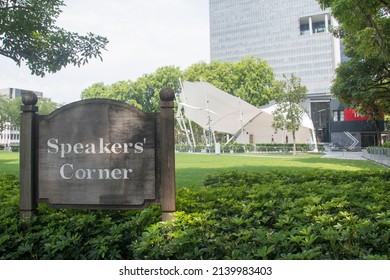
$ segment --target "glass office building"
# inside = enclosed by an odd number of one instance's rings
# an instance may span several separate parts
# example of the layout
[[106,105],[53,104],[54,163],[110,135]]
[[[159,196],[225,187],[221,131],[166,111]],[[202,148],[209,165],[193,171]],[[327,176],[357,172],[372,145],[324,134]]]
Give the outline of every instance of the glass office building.
[[283,74],[294,74],[302,79],[302,83],[307,86],[310,95],[318,95],[329,94],[331,82],[334,77],[334,71],[340,61],[340,42],[329,33],[329,26],[335,24],[328,11],[321,9],[315,0],[210,0],[210,34],[211,60],[228,61],[236,61],[251,55],[266,60],[273,69],[277,78],[281,78]]
[[345,57],[342,53],[342,46],[339,39],[334,37],[329,31],[329,27],[338,25],[328,10],[322,10],[316,0],[210,0],[210,52],[211,60],[226,61],[237,61],[248,56],[253,56],[265,59],[273,69],[277,79],[281,79],[283,74],[289,75],[293,74],[301,78],[302,82],[308,89],[308,99],[306,105],[312,119],[320,142],[346,141],[345,146],[350,139],[341,131],[335,131],[332,136],[332,123],[339,121],[345,121],[341,117],[336,120],[335,114],[342,116],[344,109],[337,100],[331,98],[330,88],[335,75],[335,69]]

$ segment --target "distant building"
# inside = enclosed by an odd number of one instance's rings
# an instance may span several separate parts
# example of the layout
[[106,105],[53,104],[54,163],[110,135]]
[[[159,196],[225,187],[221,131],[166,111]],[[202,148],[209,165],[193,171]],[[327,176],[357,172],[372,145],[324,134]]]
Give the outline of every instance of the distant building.
[[9,122],[4,122],[6,123],[1,124],[0,135],[0,147],[9,148],[7,147],[15,146],[19,145],[20,141],[20,131],[15,128],[11,126]]
[[[0,117],[0,146],[2,146],[6,148],[8,148],[12,146],[18,146],[20,143],[20,135],[19,130],[12,126],[11,125],[10,123],[6,121],[2,121]],[[19,97],[21,97],[24,92],[30,91],[31,90],[27,90],[15,88],[3,88],[5,89],[0,89],[0,97],[3,97],[13,99]],[[33,91],[39,98],[43,96],[43,92]]]
[[[17,88],[3,88],[5,89],[0,89],[0,96],[6,96],[9,98],[13,99],[17,97],[21,97],[24,92],[28,92],[32,90],[19,89]],[[43,93],[38,91],[33,91],[37,96],[38,98],[43,97]]]
[[288,76],[292,74],[300,78],[308,90],[306,106],[314,124],[317,137],[320,142],[330,142],[337,143],[346,147],[360,147],[375,144],[375,127],[373,123],[364,119],[347,119],[343,118],[345,108],[331,95],[330,88],[335,75],[335,70],[339,63],[347,59],[343,52],[343,46],[338,38],[334,37],[329,31],[329,27],[338,25],[337,21],[332,17],[329,9],[323,11],[316,0],[248,0],[244,1],[230,0],[210,0],[210,55],[212,61],[238,61],[248,56],[258,57],[265,60],[273,69],[277,79],[281,79],[284,73]]

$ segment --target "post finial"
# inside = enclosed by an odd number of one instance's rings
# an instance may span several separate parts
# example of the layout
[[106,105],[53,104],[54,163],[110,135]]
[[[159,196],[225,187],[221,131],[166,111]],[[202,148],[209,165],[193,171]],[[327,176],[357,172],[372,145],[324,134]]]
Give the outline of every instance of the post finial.
[[161,101],[173,101],[175,97],[175,94],[172,88],[168,87],[166,87],[162,89],[159,94],[160,96]]
[[28,105],[33,105],[33,106],[37,104],[38,98],[36,94],[34,92],[30,91],[26,91],[22,93],[22,103],[27,106]]

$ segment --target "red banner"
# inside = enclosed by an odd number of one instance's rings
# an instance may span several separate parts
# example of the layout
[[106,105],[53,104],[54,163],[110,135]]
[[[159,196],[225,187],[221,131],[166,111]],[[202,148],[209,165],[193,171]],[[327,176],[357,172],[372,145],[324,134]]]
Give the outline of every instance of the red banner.
[[345,109],[344,112],[344,120],[347,121],[362,121],[369,120],[369,117],[365,116],[363,116],[358,113],[352,109]]

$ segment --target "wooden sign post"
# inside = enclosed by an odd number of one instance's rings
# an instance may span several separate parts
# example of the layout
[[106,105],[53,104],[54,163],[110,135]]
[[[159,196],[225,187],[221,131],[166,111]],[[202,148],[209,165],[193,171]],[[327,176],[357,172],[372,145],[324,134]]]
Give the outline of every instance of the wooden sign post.
[[174,145],[171,144],[174,143],[174,120],[173,101],[174,93],[172,89],[167,88],[160,91],[160,97],[161,101],[160,105],[161,109],[161,132],[163,132],[160,137],[161,139],[161,157],[163,160],[161,166],[161,181],[162,185],[161,189],[162,201],[163,220],[169,220],[173,219],[173,214],[176,210],[176,205],[175,170]]
[[60,108],[49,115],[41,116],[37,114],[36,97],[32,92],[23,96],[21,132],[21,158],[20,162],[21,182],[21,190],[20,211],[23,218],[32,215],[40,201],[57,208],[119,209],[142,209],[151,204],[162,204],[163,220],[171,220],[176,209],[175,199],[174,121],[173,106],[174,92],[169,87],[160,91],[161,105],[161,113],[145,113],[134,107],[122,102],[106,99],[91,99],[75,102]]

